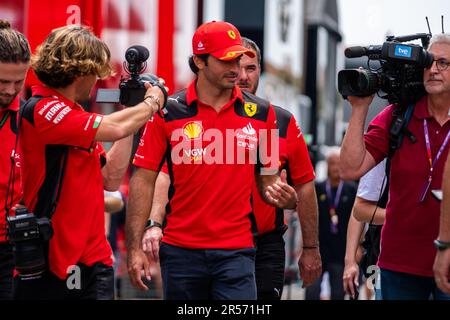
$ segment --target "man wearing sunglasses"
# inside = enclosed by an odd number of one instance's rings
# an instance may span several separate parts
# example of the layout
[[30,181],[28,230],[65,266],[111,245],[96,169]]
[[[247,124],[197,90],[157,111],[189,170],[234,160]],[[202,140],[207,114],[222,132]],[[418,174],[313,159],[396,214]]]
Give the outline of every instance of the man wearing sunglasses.
[[[381,287],[383,299],[427,299],[431,296],[436,299],[449,299],[450,297],[437,288],[434,278],[433,264],[436,253],[434,241],[438,236],[440,204],[431,194],[431,190],[441,188],[444,167],[450,143],[450,123],[448,114],[450,106],[450,34],[439,34],[432,37],[428,51],[435,57],[432,66],[424,71],[424,84],[427,94],[415,104],[413,114],[407,128],[417,139],[416,144],[405,138],[402,145],[391,158],[390,182],[390,195],[386,210],[386,219],[383,227],[381,241],[381,251],[378,262],[381,272]],[[392,120],[392,112],[396,105],[391,105],[381,112],[371,123],[366,134],[363,134],[364,122],[373,96],[365,97],[354,97],[347,97],[352,106],[352,113],[347,132],[343,142],[341,156],[341,174],[344,179],[357,179],[385,158],[389,152],[389,131]]]

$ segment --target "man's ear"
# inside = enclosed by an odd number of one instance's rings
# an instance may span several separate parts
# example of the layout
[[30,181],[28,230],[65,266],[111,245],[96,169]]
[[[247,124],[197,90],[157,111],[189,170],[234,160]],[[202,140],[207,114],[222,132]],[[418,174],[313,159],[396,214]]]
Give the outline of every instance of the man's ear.
[[206,64],[204,60],[195,55],[193,56],[193,60],[198,69],[201,70],[206,66]]

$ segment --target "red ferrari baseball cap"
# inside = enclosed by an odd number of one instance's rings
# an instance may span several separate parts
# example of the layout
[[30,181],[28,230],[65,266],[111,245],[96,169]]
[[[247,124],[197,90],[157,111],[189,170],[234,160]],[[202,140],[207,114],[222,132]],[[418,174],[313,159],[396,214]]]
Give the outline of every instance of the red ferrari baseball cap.
[[232,60],[243,54],[245,54],[252,58],[255,57],[255,52],[243,46],[240,34],[236,27],[227,22],[221,21],[212,21],[203,24],[199,27],[194,34],[192,41],[193,51],[194,55],[205,54],[210,54],[220,60]]

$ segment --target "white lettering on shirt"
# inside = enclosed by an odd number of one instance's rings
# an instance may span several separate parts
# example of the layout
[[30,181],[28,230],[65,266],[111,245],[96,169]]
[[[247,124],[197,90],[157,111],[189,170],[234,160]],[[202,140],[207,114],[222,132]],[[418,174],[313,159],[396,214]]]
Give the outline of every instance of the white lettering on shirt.
[[71,110],[71,108],[67,106],[67,107],[62,110],[53,121],[53,123],[58,124]]
[[58,100],[54,100],[52,101],[51,101],[45,104],[38,113],[42,116],[47,109],[51,106],[58,102]]
[[46,114],[45,117],[48,121],[52,121],[53,117],[57,114],[59,110],[67,106],[62,102],[61,102],[59,103],[58,103],[51,108],[50,109]]

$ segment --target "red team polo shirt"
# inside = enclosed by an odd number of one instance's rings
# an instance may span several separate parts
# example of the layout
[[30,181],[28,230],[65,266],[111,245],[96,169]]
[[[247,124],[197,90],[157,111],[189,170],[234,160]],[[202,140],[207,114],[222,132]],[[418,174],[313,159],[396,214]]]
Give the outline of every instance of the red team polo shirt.
[[[429,114],[426,96],[416,104],[413,115],[409,123],[408,128],[417,139],[417,143],[413,144],[405,136],[402,146],[396,152],[391,162],[389,201],[386,210],[386,219],[382,231],[382,247],[378,263],[379,267],[394,271],[425,276],[433,276],[432,268],[436,252],[433,242],[438,236],[440,211],[440,203],[432,196],[430,191],[434,189],[441,189],[443,169],[449,148],[448,144],[441,157],[436,164],[432,182],[424,201],[418,202],[428,176],[430,166],[428,162],[425,140],[423,120],[427,118],[432,156],[434,160],[450,128],[450,120],[441,127],[437,121]],[[366,148],[378,163],[388,155],[389,132],[392,116],[393,105],[385,109],[372,121],[365,136]]]
[[[280,170],[287,169],[289,183],[295,186],[306,183],[314,179],[315,175],[310,159],[307,147],[301,131],[293,115],[285,109],[275,106],[274,109],[276,114],[277,124],[279,130],[279,153],[280,160],[279,162]],[[284,217],[282,209],[277,209],[264,201],[259,193],[255,182],[253,185],[252,200],[253,198],[253,207],[259,235],[276,230],[281,229],[284,225]]]
[[[19,110],[19,97],[16,97],[8,107],[4,109],[0,109],[0,139],[1,143],[0,158],[0,238],[0,242],[5,242],[6,238],[7,228],[6,230],[5,207],[6,193],[7,191],[11,166],[12,164],[11,160],[12,150],[14,149],[16,140],[16,135],[11,128],[11,115]],[[20,156],[17,152],[15,162],[15,170],[14,187],[9,189],[8,207],[14,206],[16,204],[21,200],[21,187],[20,164]],[[11,200],[11,194],[13,190],[13,197]]]
[[97,262],[112,266],[112,252],[105,235],[103,181],[101,170],[101,157],[106,157],[102,145],[93,140],[103,116],[84,111],[81,106],[66,99],[55,91],[43,86],[37,86],[32,89],[33,96],[38,95],[45,97],[37,103],[31,116],[24,113],[24,117],[20,131],[20,144],[23,156],[22,167],[25,203],[30,210],[34,209],[38,200],[42,195],[39,191],[49,173],[52,162],[50,149],[55,145],[65,145],[70,146],[58,205],[52,219],[54,234],[50,241],[49,250],[50,270],[63,280],[67,277],[67,268],[78,263],[82,263],[89,266]]
[[[275,117],[273,109],[268,102],[251,95],[244,93],[236,86],[231,100],[218,114],[212,107],[199,101],[195,89],[195,80],[185,91],[175,94],[168,99],[168,115],[164,118],[158,115],[148,122],[134,160],[136,166],[156,171],[160,171],[167,149],[171,150],[186,162],[177,164],[171,156],[168,163],[172,186],[174,191],[170,201],[170,211],[167,216],[167,222],[162,242],[177,246],[194,249],[210,248],[231,249],[254,247],[254,242],[250,215],[252,211],[250,200],[252,185],[254,178],[255,165],[248,161],[237,165],[235,156],[231,163],[226,162],[227,152],[226,143],[221,143],[220,138],[211,138],[213,134],[221,133],[223,140],[232,138],[230,144],[236,157],[238,149],[248,155],[249,151],[258,148],[260,129],[275,130]],[[215,145],[224,163],[208,163],[208,157]],[[189,146],[180,151],[180,145],[187,142]],[[227,136],[227,129],[234,131]]]

